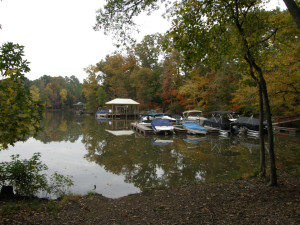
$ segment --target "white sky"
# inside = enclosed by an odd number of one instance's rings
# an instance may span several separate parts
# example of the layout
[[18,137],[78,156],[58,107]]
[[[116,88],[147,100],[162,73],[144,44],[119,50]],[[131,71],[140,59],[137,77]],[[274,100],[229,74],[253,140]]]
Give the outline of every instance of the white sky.
[[[30,63],[31,71],[25,75],[28,79],[33,80],[45,75],[56,76],[69,76],[74,75],[82,82],[88,75],[82,70],[90,65],[94,65],[107,55],[112,53],[115,49],[112,43],[111,37],[104,35],[102,31],[94,31],[93,27],[95,23],[96,11],[105,4],[105,0],[2,0],[0,3],[0,23],[3,27],[0,31],[0,45],[8,41],[25,46],[25,57]],[[158,32],[163,33],[169,28],[169,22],[160,18],[161,13],[155,13],[149,18],[145,18],[141,19],[140,24],[143,29],[141,30],[140,39],[145,35]],[[277,6],[283,7],[284,3],[280,0],[271,0],[271,3]]]

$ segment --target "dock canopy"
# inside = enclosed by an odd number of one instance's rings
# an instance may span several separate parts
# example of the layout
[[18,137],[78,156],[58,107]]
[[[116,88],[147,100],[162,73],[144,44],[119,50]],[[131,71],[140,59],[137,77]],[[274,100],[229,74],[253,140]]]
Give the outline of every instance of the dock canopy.
[[123,98],[117,98],[115,99],[105,103],[106,105],[110,105],[109,109],[110,108],[111,108],[110,112],[113,117],[133,116],[137,116],[138,114],[138,107],[140,103],[137,102],[131,99]]
[[84,106],[85,104],[81,102],[79,102],[75,104],[72,105],[77,106]]
[[141,104],[131,99],[121,98],[117,98],[115,99],[105,103],[107,105],[138,105]]

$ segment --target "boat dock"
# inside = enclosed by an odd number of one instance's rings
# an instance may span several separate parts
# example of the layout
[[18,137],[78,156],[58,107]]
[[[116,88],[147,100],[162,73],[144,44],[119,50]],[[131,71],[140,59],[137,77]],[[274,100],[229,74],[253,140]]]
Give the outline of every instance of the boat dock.
[[275,132],[285,133],[294,134],[300,130],[296,128],[284,127],[278,127],[276,126],[273,128]]
[[145,135],[148,134],[153,134],[153,130],[152,128],[145,125],[144,125],[137,123],[131,123],[131,129],[132,129],[137,132]]
[[[131,129],[132,129],[137,132],[145,135],[148,134],[154,134],[154,131],[151,126],[149,126],[137,123],[131,123]],[[185,129],[180,125],[174,125],[174,132],[177,133],[185,133],[188,131]]]

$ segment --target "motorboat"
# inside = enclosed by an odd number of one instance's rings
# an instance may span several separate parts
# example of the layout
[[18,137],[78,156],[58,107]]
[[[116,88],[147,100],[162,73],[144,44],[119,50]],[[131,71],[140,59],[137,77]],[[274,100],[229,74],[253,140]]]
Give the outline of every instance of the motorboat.
[[96,119],[106,118],[108,113],[108,112],[109,111],[105,110],[98,109],[98,110],[95,114]]
[[203,116],[202,111],[198,110],[190,110],[188,111],[184,111],[183,114],[183,120],[186,121],[196,121],[202,126],[204,121],[208,119],[204,117]]
[[[247,133],[247,135],[252,136],[259,136],[259,129],[260,123],[259,119],[255,118],[253,114],[251,117],[240,117],[236,119],[234,123],[238,128],[241,131],[243,131]],[[267,131],[267,125],[265,121],[263,124],[263,132],[266,133]]]
[[162,119],[166,119],[173,123],[175,123],[177,124],[182,121],[182,117],[176,114],[159,113],[148,113],[150,114],[142,115],[140,120],[140,122],[145,123],[151,123],[151,121],[158,118]]
[[220,134],[223,135],[234,134],[238,134],[238,129],[236,125],[233,123],[237,120],[236,115],[238,115],[239,114],[233,111],[213,111],[212,114],[212,116],[206,120],[205,120],[203,124],[204,128],[213,129],[219,130]]
[[186,129],[188,133],[193,134],[207,134],[208,130],[208,129],[205,128],[194,122],[185,122],[181,125],[184,126],[182,127]]
[[153,119],[151,122],[152,130],[153,128],[154,133],[160,133],[169,134],[173,134],[174,132],[174,127],[169,120],[165,119],[164,119],[156,118],[158,119]]

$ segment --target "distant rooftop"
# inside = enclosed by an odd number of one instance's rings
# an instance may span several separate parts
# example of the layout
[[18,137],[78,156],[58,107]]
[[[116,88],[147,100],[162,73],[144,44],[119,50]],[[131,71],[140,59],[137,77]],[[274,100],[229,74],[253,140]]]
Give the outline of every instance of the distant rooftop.
[[77,103],[72,105],[77,106],[81,106],[86,105],[84,103],[80,102]]
[[105,104],[110,105],[137,105],[141,104],[131,99],[123,98],[117,98],[115,99],[110,101],[105,103]]

